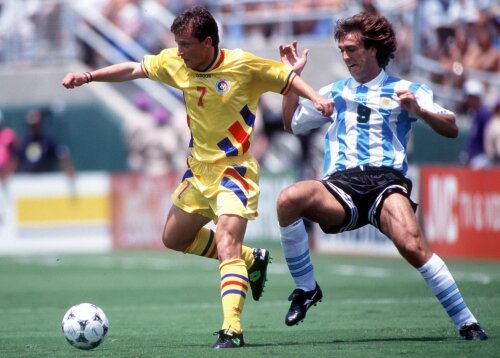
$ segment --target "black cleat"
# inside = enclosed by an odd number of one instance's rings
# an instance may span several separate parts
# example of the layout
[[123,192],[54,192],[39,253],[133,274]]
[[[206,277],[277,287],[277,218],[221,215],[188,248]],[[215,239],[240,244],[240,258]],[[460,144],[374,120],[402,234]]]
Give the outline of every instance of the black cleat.
[[288,300],[292,302],[290,307],[285,317],[285,321],[286,325],[291,326],[295,325],[304,320],[307,311],[312,305],[316,305],[319,300],[320,302],[323,296],[321,289],[316,282],[316,286],[314,290],[305,292],[304,290],[300,289],[295,289],[289,297]]
[[267,268],[270,261],[270,254],[268,250],[264,249],[253,248],[252,251],[255,259],[254,263],[248,270],[248,276],[250,285],[252,292],[252,296],[255,301],[258,301],[262,295],[265,285],[267,274]]
[[463,336],[465,340],[487,340],[488,338],[487,334],[484,331],[480,326],[479,323],[473,323],[471,324],[463,325],[459,332],[461,336]]
[[221,330],[213,334],[219,336],[217,340],[213,345],[212,348],[216,349],[233,348],[238,348],[244,346],[243,334],[238,334],[226,329],[227,330]]

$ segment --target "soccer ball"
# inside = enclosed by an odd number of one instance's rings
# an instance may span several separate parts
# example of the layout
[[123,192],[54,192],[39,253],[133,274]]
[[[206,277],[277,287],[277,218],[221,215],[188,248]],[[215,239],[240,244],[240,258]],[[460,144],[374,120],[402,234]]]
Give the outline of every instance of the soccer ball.
[[70,308],[65,314],[62,320],[62,331],[67,341],[74,347],[85,350],[89,350],[97,347],[102,343],[108,331],[109,325],[108,319],[102,309],[95,305],[90,303],[81,303]]

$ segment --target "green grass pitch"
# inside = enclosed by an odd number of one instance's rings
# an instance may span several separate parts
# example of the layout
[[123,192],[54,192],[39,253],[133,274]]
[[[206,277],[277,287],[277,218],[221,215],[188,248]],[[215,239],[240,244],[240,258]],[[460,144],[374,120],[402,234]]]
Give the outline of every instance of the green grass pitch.
[[[258,246],[269,247],[274,259],[269,268],[268,284],[260,301],[256,302],[248,295],[243,316],[245,348],[217,351],[210,348],[216,338],[211,334],[219,329],[222,321],[217,262],[170,251],[126,251],[94,255],[57,255],[0,257],[0,357],[197,357],[210,356],[245,357],[471,357],[500,357],[500,262],[474,262],[446,260],[468,305],[491,338],[483,342],[466,342],[459,337],[452,324],[417,272],[401,259],[337,256],[312,254],[317,276],[324,293],[324,300],[309,311],[305,322],[293,327],[284,326],[284,316],[289,306],[287,298],[294,287],[278,243],[266,243]],[[61,333],[61,320],[68,307],[81,302],[93,302],[105,310],[110,322],[110,330],[104,343],[93,351],[81,351],[69,346]]]

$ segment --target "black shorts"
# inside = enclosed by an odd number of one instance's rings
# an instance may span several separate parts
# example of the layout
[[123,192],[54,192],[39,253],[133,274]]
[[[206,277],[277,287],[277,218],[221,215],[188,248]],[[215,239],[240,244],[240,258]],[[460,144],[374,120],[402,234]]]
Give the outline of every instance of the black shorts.
[[320,224],[321,229],[326,233],[337,233],[357,229],[370,223],[380,229],[379,221],[383,200],[389,195],[396,192],[404,195],[409,199],[414,211],[418,206],[410,198],[412,187],[412,182],[398,171],[390,168],[382,167],[371,167],[362,166],[337,172],[322,180],[322,182],[332,195],[340,202],[344,209],[346,214],[344,222],[339,225],[334,225]]

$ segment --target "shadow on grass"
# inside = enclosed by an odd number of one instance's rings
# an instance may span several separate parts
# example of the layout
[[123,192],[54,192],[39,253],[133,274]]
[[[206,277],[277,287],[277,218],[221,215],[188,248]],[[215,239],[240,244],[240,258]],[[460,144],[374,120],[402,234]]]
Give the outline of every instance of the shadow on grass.
[[334,339],[330,341],[314,341],[304,340],[300,342],[293,341],[281,342],[266,343],[258,344],[246,344],[246,347],[268,347],[291,346],[310,346],[319,345],[342,344],[370,343],[398,342],[435,342],[446,341],[452,339],[448,336],[444,337],[418,337],[382,338],[372,338],[356,339],[348,340]]

